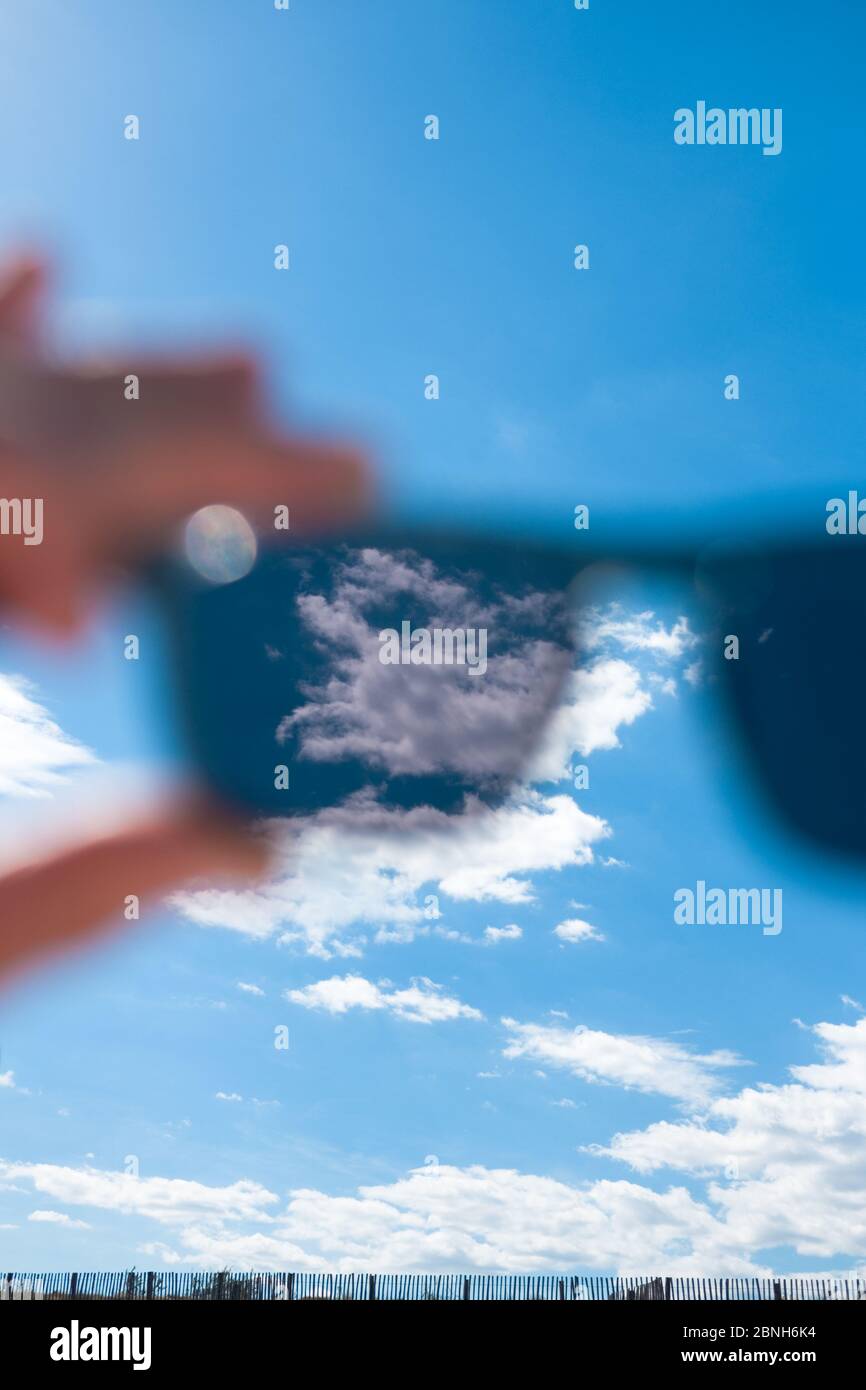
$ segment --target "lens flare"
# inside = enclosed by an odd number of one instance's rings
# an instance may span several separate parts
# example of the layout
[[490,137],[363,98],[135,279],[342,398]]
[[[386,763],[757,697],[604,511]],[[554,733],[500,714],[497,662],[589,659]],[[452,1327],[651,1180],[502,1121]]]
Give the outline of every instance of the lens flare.
[[229,584],[246,576],[252,569],[257,557],[257,541],[249,522],[238,510],[225,505],[208,505],[195,513],[188,521],[185,530],[184,547],[187,560],[197,573],[212,583],[222,585]]

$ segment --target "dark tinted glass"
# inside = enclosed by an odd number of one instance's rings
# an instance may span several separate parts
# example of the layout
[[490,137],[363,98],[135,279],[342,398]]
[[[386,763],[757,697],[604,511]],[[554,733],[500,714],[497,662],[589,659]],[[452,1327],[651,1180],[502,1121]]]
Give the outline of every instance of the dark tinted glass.
[[[718,619],[714,665],[733,703],[753,764],[777,807],[789,824],[821,845],[858,856],[866,854],[866,744],[862,736],[866,673],[866,539],[846,535],[825,537],[822,543],[781,553],[769,549],[743,557],[713,557],[699,567],[699,585],[716,606]],[[739,659],[724,659],[724,637],[739,637]]]
[[231,801],[259,814],[301,815],[344,804],[408,808],[427,806],[449,813],[500,801],[528,759],[574,660],[568,589],[575,563],[525,546],[391,537],[384,541],[347,542],[335,546],[289,545],[263,553],[246,578],[219,587],[203,583],[182,563],[163,569],[158,580],[171,617],[182,698],[194,752],[209,782]]

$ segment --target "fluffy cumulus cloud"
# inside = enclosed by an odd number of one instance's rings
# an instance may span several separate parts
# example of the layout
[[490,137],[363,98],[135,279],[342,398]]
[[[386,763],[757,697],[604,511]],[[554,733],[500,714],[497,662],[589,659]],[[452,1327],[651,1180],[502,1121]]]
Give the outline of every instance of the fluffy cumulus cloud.
[[[304,702],[284,716],[276,732],[303,761],[332,762],[348,758],[394,775],[450,772],[481,779],[509,776],[520,768],[542,720],[572,662],[567,608],[563,593],[540,577],[536,584],[493,579],[474,567],[435,562],[412,552],[366,549],[351,553],[314,592],[301,592],[296,605],[312,668],[302,686]],[[383,663],[383,634],[400,632],[405,620],[408,632],[459,633],[471,660]]]
[[449,817],[425,807],[409,812],[366,805],[323,814],[306,822],[293,844],[288,872],[258,891],[232,892],[213,890],[175,896],[174,903],[188,919],[206,926],[224,926],[255,937],[281,936],[302,943],[315,954],[358,954],[357,932],[387,926],[409,938],[431,920],[424,900],[428,893],[458,901],[526,903],[534,899],[533,874],[591,863],[594,845],[610,833],[603,818],[583,812],[570,795],[523,790],[495,813],[485,814],[470,805],[462,817]]
[[29,1182],[35,1191],[57,1202],[121,1213],[141,1215],[160,1224],[174,1226],[198,1222],[268,1220],[268,1208],[279,1199],[255,1182],[241,1180],[228,1186],[214,1187],[194,1181],[156,1177],[143,1178],[127,1173],[40,1163],[0,1161],[0,1184]]
[[[266,1270],[492,1270],[530,1272],[574,1267],[644,1271],[655,1267],[666,1251],[665,1269],[687,1268],[680,1251],[695,1238],[737,1272],[751,1267],[739,1252],[726,1251],[723,1235],[713,1231],[713,1217],[681,1187],[659,1194],[631,1182],[602,1182],[581,1186],[510,1170],[430,1164],[388,1185],[360,1187],[356,1196],[335,1197],[313,1189],[296,1190],[262,1230],[239,1230],[235,1224],[250,1198],[234,1201],[230,1189],[199,1189],[196,1215],[191,1218],[184,1195],[154,1205],[152,1185],[166,1180],[129,1179],[121,1206],[111,1182],[75,1184],[68,1169],[57,1169],[52,1180],[40,1164],[37,1179],[73,1204],[142,1215],[174,1228],[171,1239],[146,1242],[141,1251],[170,1263]],[[276,1203],[276,1196],[248,1183],[255,1206]],[[36,1182],[37,1169],[15,1164],[15,1177]]]
[[[685,617],[679,617],[669,628],[651,612],[627,614],[615,603],[603,609],[591,608],[584,614],[579,638],[584,658],[579,668],[571,674],[561,701],[548,726],[541,747],[536,751],[530,766],[531,781],[557,781],[567,776],[575,755],[585,756],[620,747],[620,730],[631,725],[653,706],[652,689],[673,695],[677,687],[671,671],[676,663],[681,663],[699,642]],[[635,657],[649,658],[651,669],[635,664]]]
[[723,1049],[702,1056],[668,1040],[644,1036],[617,1035],[580,1026],[572,1029],[556,1025],[526,1024],[506,1017],[502,1022],[510,1035],[503,1052],[508,1059],[521,1059],[541,1065],[564,1069],[589,1082],[615,1085],[664,1096],[693,1107],[705,1105],[722,1086],[720,1070],[740,1064],[740,1058]]
[[386,1011],[405,1021],[426,1024],[464,1018],[480,1020],[483,1016],[479,1011],[444,993],[442,987],[425,977],[419,977],[402,989],[389,988],[388,982],[374,983],[358,975],[348,975],[319,981],[304,988],[286,991],[284,996],[288,1001],[306,1008],[341,1015],[349,1010]]
[[517,940],[523,936],[522,929],[516,924],[508,924],[500,928],[486,926],[484,933],[484,943],[491,945],[497,945],[504,941]]
[[652,707],[652,698],[637,667],[619,657],[607,657],[572,673],[561,701],[552,715],[540,745],[533,755],[529,769],[529,780],[536,782],[561,781],[569,775],[575,755],[586,757],[600,750],[610,750],[620,746],[619,732],[622,727],[631,725]]
[[642,1131],[619,1134],[603,1152],[643,1174],[676,1168],[707,1180],[709,1197],[742,1244],[760,1248],[791,1243],[803,1255],[830,1259],[842,1251],[866,1257],[866,1018],[852,1025],[821,1023],[812,1030],[825,1055],[820,1063],[791,1067],[792,1082],[784,1085],[759,1085],[714,1101],[700,1121],[660,1122]]
[[[866,1018],[851,1025],[820,1024],[812,1031],[823,1056],[812,1065],[793,1067],[787,1084],[747,1086],[734,1096],[715,1099],[694,1118],[616,1136],[608,1147],[592,1150],[598,1160],[628,1165],[635,1176],[608,1176],[572,1183],[510,1169],[428,1163],[394,1182],[360,1187],[354,1195],[335,1196],[315,1189],[294,1190],[285,1201],[252,1181],[217,1188],[175,1179],[144,1178],[43,1164],[0,1163],[0,1181],[45,1194],[77,1221],[80,1207],[146,1217],[164,1228],[164,1238],[148,1242],[141,1251],[170,1263],[245,1269],[544,1272],[571,1269],[647,1273],[769,1274],[778,1248],[795,1251],[807,1271],[820,1259],[847,1268],[866,1260]],[[631,1058],[617,1069],[633,1075]]]
[[583,919],[571,918],[559,923],[553,930],[555,935],[564,943],[576,944],[591,941],[603,941],[605,936],[591,924]]
[[[428,1165],[393,1183],[361,1188],[355,1197],[333,1198],[314,1190],[295,1191],[272,1235],[269,1256],[277,1268],[286,1246],[304,1251],[306,1266],[366,1271],[393,1270],[539,1272],[577,1267],[644,1271],[657,1267],[662,1250],[672,1252],[665,1269],[681,1264],[680,1250],[698,1233],[712,1249],[712,1219],[681,1187],[660,1195],[630,1182],[602,1182],[582,1187],[509,1169]],[[207,1258],[236,1263],[244,1258],[243,1239],[229,1236],[209,1243]],[[180,1258],[204,1264],[199,1233],[186,1232]],[[727,1255],[741,1270],[749,1266],[740,1253]]]
[[35,697],[30,683],[18,676],[0,675],[0,795],[31,798],[49,796],[71,770],[94,763],[94,755],[85,747],[67,735]]

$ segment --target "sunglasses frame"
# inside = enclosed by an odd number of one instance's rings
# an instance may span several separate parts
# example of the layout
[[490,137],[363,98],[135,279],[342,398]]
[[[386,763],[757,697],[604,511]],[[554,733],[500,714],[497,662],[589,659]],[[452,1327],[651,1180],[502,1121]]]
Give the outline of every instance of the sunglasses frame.
[[[619,543],[591,538],[587,532],[575,530],[572,544],[533,531],[510,527],[496,530],[436,524],[405,524],[384,518],[337,532],[323,531],[275,535],[272,543],[261,545],[251,574],[264,557],[291,553],[293,547],[354,550],[375,549],[424,553],[453,550],[471,558],[471,569],[485,573],[485,555],[519,552],[535,564],[561,570],[556,589],[574,602],[570,618],[571,647],[576,661],[580,662],[580,608],[573,591],[593,572],[608,583],[619,572],[660,579],[686,591],[707,624],[708,642],[715,642],[722,676],[711,683],[721,687],[724,703],[732,717],[737,742],[759,790],[793,828],[803,830],[774,794],[765,769],[758,769],[746,712],[736,687],[737,661],[724,660],[720,641],[728,614],[733,621],[735,613],[719,594],[713,595],[705,578],[718,563],[747,572],[751,563],[791,562],[804,553],[810,556],[852,542],[829,537],[824,531],[811,540],[795,533],[783,541],[754,537],[737,540],[705,538],[685,546],[642,540]],[[208,773],[214,764],[198,734],[190,696],[191,680],[182,597],[220,587],[196,576],[187,562],[176,554],[165,553],[147,564],[144,575],[167,624],[188,744],[197,770],[205,782],[226,797],[226,789]],[[559,699],[546,708],[542,729],[554,715]],[[243,798],[227,797],[242,809]]]

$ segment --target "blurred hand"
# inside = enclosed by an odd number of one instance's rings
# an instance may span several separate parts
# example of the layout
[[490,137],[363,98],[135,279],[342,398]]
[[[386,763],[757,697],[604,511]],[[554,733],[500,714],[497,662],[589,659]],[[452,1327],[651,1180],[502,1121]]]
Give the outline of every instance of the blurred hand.
[[[272,524],[275,505],[290,506],[293,531],[342,525],[358,517],[370,502],[369,474],[359,452],[343,445],[282,436],[269,424],[256,363],[243,355],[148,360],[135,353],[91,369],[50,363],[39,348],[38,312],[46,275],[38,263],[23,260],[13,268],[0,288],[0,498],[43,498],[43,539],[40,545],[25,545],[22,537],[0,535],[0,610],[66,641],[80,630],[94,595],[145,554],[167,543],[188,514],[214,501],[238,507],[253,523]],[[167,809],[162,817],[0,877],[0,977],[41,954],[75,944],[107,922],[120,923],[126,894],[159,896],[190,879],[218,874],[246,878],[263,873],[268,860],[262,840],[204,797]],[[139,382],[139,399],[126,399],[125,381],[133,373]]]

